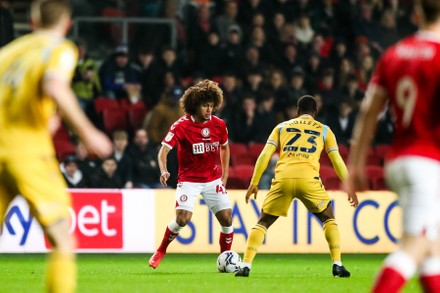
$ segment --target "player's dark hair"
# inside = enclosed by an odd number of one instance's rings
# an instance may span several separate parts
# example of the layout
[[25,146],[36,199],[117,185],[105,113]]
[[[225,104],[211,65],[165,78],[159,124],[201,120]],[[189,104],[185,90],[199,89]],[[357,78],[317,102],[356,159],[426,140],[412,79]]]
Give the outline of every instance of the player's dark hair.
[[38,21],[38,26],[41,28],[50,28],[56,25],[65,14],[70,15],[72,11],[71,6],[68,0],[36,0],[32,2],[31,9],[31,14],[33,19]]
[[419,0],[417,4],[421,6],[424,16],[426,23],[432,23],[438,21],[440,18],[440,1],[436,0]]
[[317,103],[314,97],[310,95],[304,95],[299,98],[297,102],[298,112],[300,114],[308,113],[311,114],[315,113],[316,110],[317,112]]
[[180,104],[185,112],[186,113],[194,116],[197,112],[197,108],[202,104],[210,102],[214,103],[214,110],[219,108],[223,101],[223,93],[222,91],[216,82],[206,79],[201,81],[187,89],[180,100]]

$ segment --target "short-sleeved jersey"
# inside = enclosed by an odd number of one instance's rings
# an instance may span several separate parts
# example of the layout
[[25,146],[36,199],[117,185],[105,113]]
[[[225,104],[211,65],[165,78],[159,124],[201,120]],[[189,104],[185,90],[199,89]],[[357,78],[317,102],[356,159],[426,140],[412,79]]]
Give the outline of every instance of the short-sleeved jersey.
[[175,122],[170,128],[169,132],[162,142],[163,145],[171,149],[178,143],[178,161],[179,165],[178,176],[178,182],[195,182],[199,183],[210,182],[221,177],[222,173],[221,166],[217,164],[220,153],[220,147],[228,144],[228,134],[225,122],[212,114],[210,120],[205,123],[197,123],[191,115],[185,115]]
[[73,43],[65,39],[54,36],[48,33],[33,33],[17,39],[0,50],[0,159],[6,157],[21,158],[30,155],[46,155],[53,156],[54,152],[51,136],[47,128],[49,119],[54,115],[56,108],[55,102],[51,98],[44,95],[41,87],[43,79],[48,77],[62,79],[69,83],[77,61],[77,50]]
[[279,124],[273,130],[266,143],[271,144],[279,148],[280,154],[275,170],[275,179],[290,178],[311,178],[319,176],[319,171],[320,167],[319,160],[323,149],[327,153],[334,151],[338,151],[338,147],[335,136],[329,127],[314,119],[309,115],[301,115],[300,117],[289,120]]
[[390,159],[402,156],[412,155],[428,157],[433,159],[440,160],[440,117],[439,113],[440,105],[440,38],[431,33],[422,31],[404,39],[387,50],[382,56],[378,63],[370,81],[366,97],[367,101],[376,93],[380,92],[382,96],[388,97],[390,106],[395,119],[395,132],[388,158]]

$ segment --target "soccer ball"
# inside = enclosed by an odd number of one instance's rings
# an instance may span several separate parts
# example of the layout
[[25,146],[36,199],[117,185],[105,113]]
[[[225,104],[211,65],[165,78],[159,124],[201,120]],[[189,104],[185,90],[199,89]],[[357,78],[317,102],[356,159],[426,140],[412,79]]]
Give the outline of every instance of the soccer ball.
[[217,263],[217,267],[219,271],[219,272],[223,272],[230,273],[236,272],[240,269],[241,259],[240,255],[232,250],[228,250],[223,252],[218,256]]

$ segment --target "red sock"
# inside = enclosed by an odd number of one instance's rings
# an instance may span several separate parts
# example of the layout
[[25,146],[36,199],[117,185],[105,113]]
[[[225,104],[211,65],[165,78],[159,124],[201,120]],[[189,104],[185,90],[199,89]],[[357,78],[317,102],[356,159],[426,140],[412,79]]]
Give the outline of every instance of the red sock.
[[440,292],[440,274],[435,274],[437,275],[420,276],[420,282],[423,288],[423,292],[436,293]]
[[375,293],[392,293],[399,292],[404,285],[406,281],[404,277],[400,273],[394,269],[390,267],[383,267],[374,285],[372,292]]
[[219,242],[220,246],[221,252],[232,249],[231,248],[234,234],[234,232],[229,233],[227,234],[220,232]]
[[164,253],[166,253],[167,248],[170,243],[176,238],[179,233],[175,233],[173,232],[167,227],[162,241],[158,249],[158,251],[160,251]]

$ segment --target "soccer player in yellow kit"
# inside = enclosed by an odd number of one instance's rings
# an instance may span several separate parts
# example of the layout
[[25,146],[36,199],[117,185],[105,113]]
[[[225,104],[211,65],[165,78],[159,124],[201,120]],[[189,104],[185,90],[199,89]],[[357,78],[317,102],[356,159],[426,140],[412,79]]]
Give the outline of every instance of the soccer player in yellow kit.
[[68,209],[71,205],[71,199],[57,163],[51,135],[56,129],[56,109],[72,128],[90,151],[101,157],[110,155],[112,148],[110,140],[93,126],[81,109],[70,87],[70,82],[77,60],[77,54],[74,44],[64,38],[71,25],[69,0],[37,0],[31,4],[31,18],[35,31],[12,42],[0,50],[0,226],[3,221],[8,205],[17,194],[21,194],[27,201],[33,214],[42,226],[52,246],[47,268],[46,284],[48,292],[74,292],[76,287],[76,268],[73,250],[75,245],[74,237],[69,234],[69,214]]
[[[342,181],[346,179],[348,175],[346,166],[339,153],[336,139],[330,128],[314,119],[317,113],[316,101],[313,96],[305,95],[298,100],[298,111],[299,117],[284,122],[276,126],[269,137],[256,163],[252,178],[245,199],[247,204],[252,194],[256,199],[258,191],[258,183],[272,156],[276,150],[280,148],[280,156],[275,169],[275,175],[270,189],[264,201],[261,214],[257,225],[253,228],[247,241],[243,262],[240,269],[234,276],[248,277],[250,272],[252,262],[264,239],[267,229],[281,216],[286,216],[292,201],[295,197],[302,201],[308,210],[318,217],[323,225],[325,237],[328,242],[333,263],[332,272],[334,277],[350,277],[349,273],[342,264],[341,257],[339,230],[330,204],[330,198],[323,186],[319,176],[319,159],[323,149],[327,153],[338,176]],[[356,193],[348,194],[348,199],[353,208],[359,204]]]

